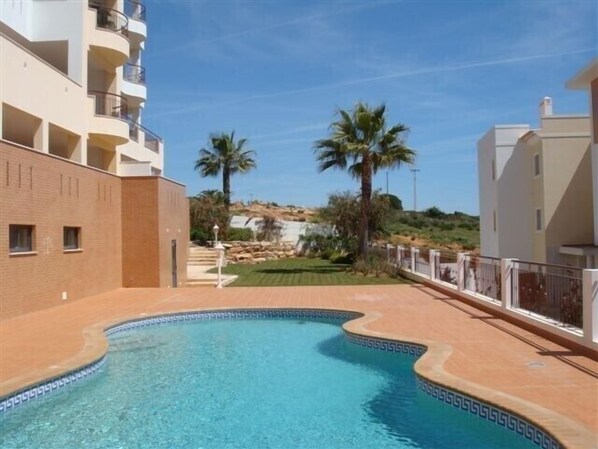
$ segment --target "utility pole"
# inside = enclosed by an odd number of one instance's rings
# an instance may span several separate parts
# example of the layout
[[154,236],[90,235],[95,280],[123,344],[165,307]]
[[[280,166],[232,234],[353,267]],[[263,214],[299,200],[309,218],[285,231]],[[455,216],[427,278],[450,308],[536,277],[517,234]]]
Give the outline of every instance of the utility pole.
[[414,211],[417,211],[416,192],[416,174],[421,170],[419,169],[410,169],[411,172],[413,172],[413,183],[414,207]]
[[386,175],[386,194],[388,197],[389,191],[389,174],[387,170]]

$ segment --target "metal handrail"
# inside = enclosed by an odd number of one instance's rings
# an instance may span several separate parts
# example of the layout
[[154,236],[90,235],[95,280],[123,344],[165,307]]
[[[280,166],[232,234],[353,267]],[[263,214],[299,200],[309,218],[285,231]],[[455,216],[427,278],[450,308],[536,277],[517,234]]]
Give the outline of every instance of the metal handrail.
[[162,138],[150,130],[138,123],[130,117],[127,117],[129,124],[129,135],[132,140],[139,141],[139,130],[143,131],[145,136],[144,141],[144,146],[150,150],[154,152],[159,154],[160,150],[159,149]]
[[127,63],[123,69],[123,78],[128,81],[140,84],[145,84],[145,68],[139,65]]
[[119,95],[107,92],[95,91],[89,91],[88,95],[95,97],[95,114],[97,115],[127,119],[128,107],[128,103],[126,98]]
[[96,10],[96,26],[99,28],[127,36],[128,34],[128,19],[126,15],[121,12],[92,2],[89,6]]
[[143,22],[146,22],[146,6],[139,2],[132,0],[126,0],[124,6],[125,13],[129,18]]

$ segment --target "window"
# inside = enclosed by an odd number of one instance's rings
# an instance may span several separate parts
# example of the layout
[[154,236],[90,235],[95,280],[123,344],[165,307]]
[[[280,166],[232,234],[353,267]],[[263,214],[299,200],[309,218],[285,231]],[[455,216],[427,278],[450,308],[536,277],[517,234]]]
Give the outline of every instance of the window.
[[9,225],[9,242],[10,246],[9,251],[11,253],[33,252],[33,234],[34,226],[30,225]]
[[69,250],[80,249],[80,232],[81,228],[77,227],[64,227],[64,233],[63,231],[64,241],[64,249]]
[[492,180],[495,180],[496,178],[496,163],[494,159],[492,161]]
[[494,211],[493,214],[493,229],[495,233],[497,230],[497,222],[496,211]]
[[540,155],[538,154],[534,154],[533,159],[533,170],[534,176],[539,176],[540,174],[541,167],[540,166]]
[[541,209],[536,209],[535,220],[536,218],[536,230],[540,231],[541,229],[542,231],[542,214]]

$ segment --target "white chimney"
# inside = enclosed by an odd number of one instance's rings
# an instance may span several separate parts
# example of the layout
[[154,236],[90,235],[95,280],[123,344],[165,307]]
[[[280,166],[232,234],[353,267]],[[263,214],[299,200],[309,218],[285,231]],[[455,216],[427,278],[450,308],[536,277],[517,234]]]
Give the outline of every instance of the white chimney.
[[552,98],[550,97],[544,97],[544,98],[540,103],[539,107],[540,111],[540,117],[547,116],[551,116],[553,113]]

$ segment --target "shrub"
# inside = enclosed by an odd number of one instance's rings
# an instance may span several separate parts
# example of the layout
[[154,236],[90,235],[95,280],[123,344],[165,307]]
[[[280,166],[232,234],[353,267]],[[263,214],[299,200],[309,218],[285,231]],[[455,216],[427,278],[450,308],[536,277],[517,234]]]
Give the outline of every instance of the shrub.
[[193,228],[190,233],[190,240],[191,240],[201,245],[205,245],[212,237],[203,229],[199,228]]
[[226,238],[231,241],[253,241],[253,231],[249,228],[230,228],[227,233]]
[[389,272],[389,265],[387,259],[387,254],[385,250],[380,248],[372,248],[366,257],[360,257],[353,262],[353,272],[359,272],[365,275],[372,273],[379,278],[381,274]]
[[452,230],[455,228],[455,224],[451,222],[445,221],[440,221],[437,223],[437,227],[442,230]]

